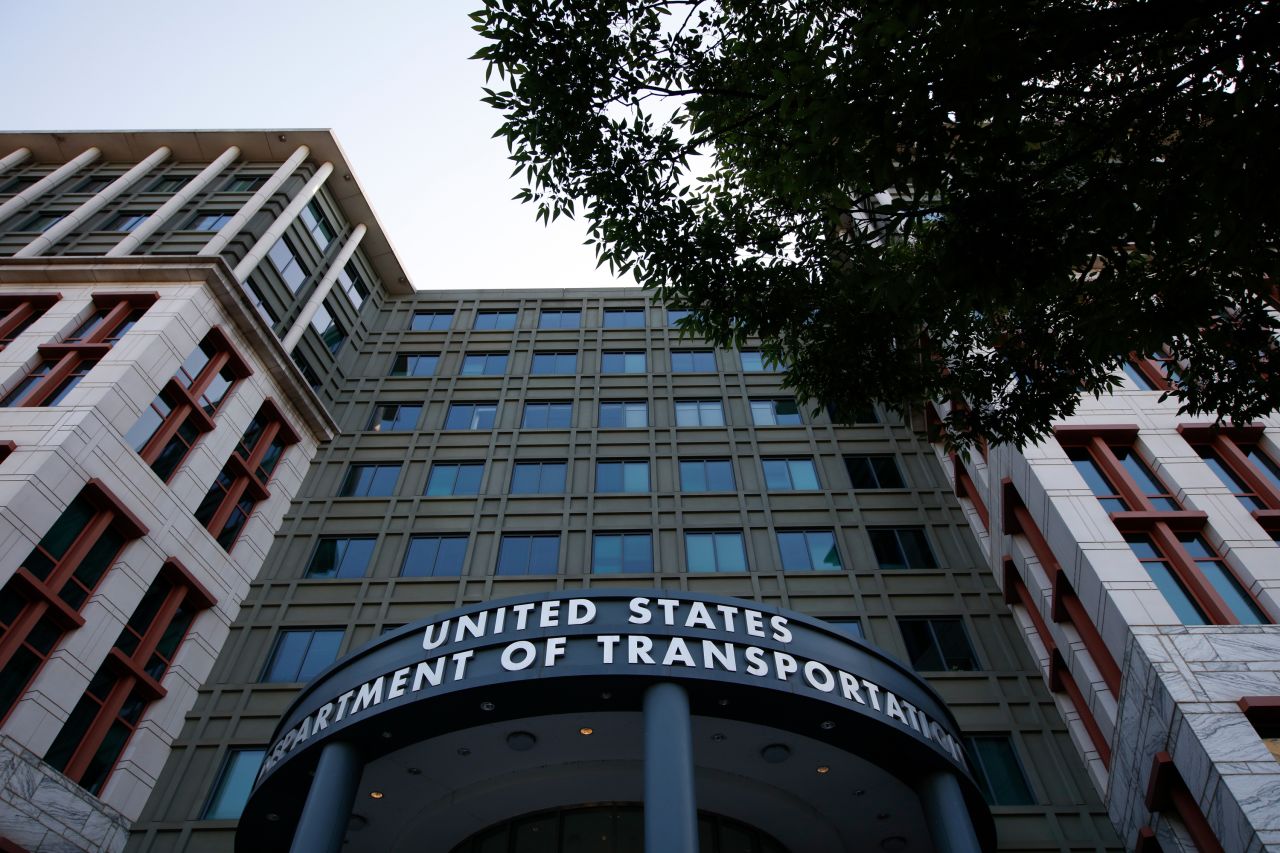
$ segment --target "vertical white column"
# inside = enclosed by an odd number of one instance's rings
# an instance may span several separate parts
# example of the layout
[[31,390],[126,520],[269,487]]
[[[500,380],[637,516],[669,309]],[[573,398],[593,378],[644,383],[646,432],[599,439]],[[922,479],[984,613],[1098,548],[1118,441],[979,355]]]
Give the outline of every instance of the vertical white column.
[[30,154],[30,149],[23,147],[14,151],[0,159],[0,176],[10,169],[26,161]]
[[286,351],[291,351],[298,343],[310,321],[333,288],[338,276],[354,253],[366,231],[366,225],[358,224],[345,242],[328,270],[309,298],[281,343]]
[[198,253],[199,256],[218,256],[279,188],[287,178],[291,176],[309,153],[309,147],[303,144],[274,172],[266,182],[232,218]]
[[167,158],[171,152],[167,146],[162,146],[78,208],[15,253],[13,257],[32,257],[41,255],[58,241],[81,225]]
[[4,220],[37,199],[88,164],[97,159],[101,151],[95,147],[90,147],[73,159],[64,164],[14,197],[0,205],[0,221]]
[[107,257],[127,256],[160,228],[196,194],[202,190],[234,161],[241,150],[235,146],[231,146],[168,200],[154,213],[106,253]]
[[333,170],[332,164],[326,161],[292,200],[234,269],[234,276],[238,282],[243,283],[265,256],[270,249],[297,217],[303,208],[315,195]]

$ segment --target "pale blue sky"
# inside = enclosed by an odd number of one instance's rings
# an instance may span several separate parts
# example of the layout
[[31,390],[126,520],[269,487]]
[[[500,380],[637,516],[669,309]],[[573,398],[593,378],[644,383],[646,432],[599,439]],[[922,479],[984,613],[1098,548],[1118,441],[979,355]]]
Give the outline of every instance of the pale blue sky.
[[418,287],[606,286],[621,283],[596,265],[581,223],[559,221],[547,229],[533,220],[533,208],[510,200],[521,185],[511,178],[504,142],[490,138],[500,114],[480,102],[484,65],[467,59],[482,44],[467,16],[480,0],[220,0],[214,4],[181,0],[0,0],[0,79],[6,81],[0,103],[0,130],[332,127],[411,278]]

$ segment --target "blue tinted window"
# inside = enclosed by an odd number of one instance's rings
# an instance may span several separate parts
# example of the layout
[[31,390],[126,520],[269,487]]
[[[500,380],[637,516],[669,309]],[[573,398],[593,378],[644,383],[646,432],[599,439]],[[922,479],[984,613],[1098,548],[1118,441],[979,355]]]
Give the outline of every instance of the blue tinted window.
[[202,815],[205,820],[234,820],[239,818],[251,791],[265,754],[264,749],[232,749],[228,753],[214,785],[213,791]]
[[681,460],[679,466],[682,492],[734,491],[736,487],[731,460],[725,459],[710,459],[708,460]]
[[642,374],[646,372],[646,354],[642,351],[629,352],[625,351],[607,351],[602,354],[601,363],[601,372],[608,374]]
[[484,467],[483,463],[435,463],[431,467],[425,494],[429,496],[460,495],[475,495],[479,493]]
[[802,421],[798,407],[794,399],[772,399],[768,400],[751,400],[750,404],[753,422],[757,426],[791,425],[800,425]]
[[410,329],[414,331],[440,331],[447,330],[452,326],[453,312],[449,311],[418,311],[413,314]]
[[736,531],[724,532],[689,532],[685,534],[687,570],[691,572],[745,572],[747,568],[743,539],[741,533]]
[[487,403],[483,404],[455,404],[450,405],[446,416],[445,429],[480,430],[493,428],[496,418],[496,404]]
[[422,409],[422,405],[402,404],[382,404],[375,407],[370,419],[367,429],[381,432],[414,430],[420,417]]
[[564,492],[567,467],[566,462],[525,462],[516,464],[513,470],[510,489],[510,494],[560,494]]
[[606,309],[604,313],[604,328],[645,328],[644,309]]
[[572,411],[572,404],[567,402],[557,402],[535,403],[525,403],[521,427],[535,429],[550,428],[565,429],[571,427]]
[[336,659],[343,635],[342,630],[301,630],[281,630],[260,682],[305,682],[310,680]]
[[624,492],[643,493],[649,491],[649,462],[642,460],[620,460],[616,461],[598,461],[596,465],[596,492]]
[[777,538],[784,571],[827,571],[838,570],[842,567],[833,531],[790,531],[777,533]]
[[390,373],[390,377],[408,377],[429,376],[434,374],[439,357],[436,353],[421,353],[411,354],[407,353],[395,356]]
[[515,328],[517,316],[515,311],[479,311],[476,316],[473,328],[477,330],[511,330]]
[[978,735],[964,738],[974,776],[987,802],[992,805],[1010,806],[1035,804],[1036,800],[1024,773],[1013,746],[1007,735]]
[[592,572],[597,574],[642,573],[653,572],[653,566],[651,533],[628,533],[626,534],[595,534],[593,538]]
[[357,464],[350,467],[339,492],[339,496],[375,496],[379,497],[393,495],[400,468],[399,464]]
[[780,491],[799,490],[818,490],[820,486],[812,459],[763,459],[762,466],[766,487],[770,490]]
[[463,376],[488,375],[504,375],[506,368],[507,354],[470,354],[464,356],[461,372]]
[[716,372],[717,368],[714,352],[710,350],[688,350],[686,351],[672,351],[671,356],[672,372]]
[[870,528],[868,532],[880,569],[937,568],[937,563],[922,528]]
[[725,419],[722,403],[718,400],[679,400],[675,402],[676,426],[725,426]]
[[601,402],[599,406],[599,428],[635,428],[648,426],[647,409],[647,403],[640,401],[634,402]]
[[576,373],[577,363],[577,354],[573,352],[549,352],[545,353],[535,353],[532,359],[530,372],[535,375],[572,375]]
[[502,535],[496,573],[502,575],[554,574],[558,571],[558,557],[559,535]]
[[405,577],[457,576],[462,574],[467,545],[467,536],[413,536],[399,574]]
[[318,543],[306,572],[307,578],[346,578],[363,577],[367,570],[376,541],[375,537],[324,537]]
[[580,325],[580,310],[543,310],[539,317],[539,329],[577,329]]

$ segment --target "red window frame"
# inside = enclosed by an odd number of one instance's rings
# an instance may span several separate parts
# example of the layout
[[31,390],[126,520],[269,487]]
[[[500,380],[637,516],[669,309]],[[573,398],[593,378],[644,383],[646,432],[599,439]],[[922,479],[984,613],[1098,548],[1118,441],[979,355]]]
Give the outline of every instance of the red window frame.
[[1135,352],[1131,352],[1127,360],[1129,365],[1153,388],[1141,390],[1171,391],[1173,387],[1170,376],[1177,376],[1177,362],[1165,352],[1158,352],[1148,356]]
[[1263,426],[1217,426],[1210,424],[1186,424],[1178,426],[1178,432],[1199,452],[1209,452],[1250,491],[1232,493],[1254,499],[1264,507],[1251,510],[1251,515],[1269,532],[1280,532],[1280,490],[1268,477],[1258,470],[1249,457],[1250,451],[1257,451],[1264,432]]
[[44,293],[22,294],[0,294],[0,352],[60,299],[60,295],[55,293]]

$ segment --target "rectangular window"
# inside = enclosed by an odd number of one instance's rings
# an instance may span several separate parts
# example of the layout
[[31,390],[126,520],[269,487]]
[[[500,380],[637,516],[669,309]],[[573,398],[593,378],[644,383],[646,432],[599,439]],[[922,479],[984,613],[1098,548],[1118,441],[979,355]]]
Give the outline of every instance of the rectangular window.
[[420,418],[422,410],[422,405],[397,403],[386,403],[375,406],[366,429],[379,432],[408,431],[415,429]]
[[628,401],[626,402],[600,402],[599,407],[599,428],[639,428],[648,426],[647,403],[643,401]]
[[599,493],[647,493],[650,489],[649,463],[645,460],[598,460],[596,464],[596,474],[595,491]]
[[304,207],[299,216],[299,220],[311,236],[322,254],[337,236],[337,231],[330,222],[317,201],[313,199]]
[[456,577],[462,575],[467,546],[467,536],[412,536],[400,573],[402,577],[438,577],[445,576]]
[[1219,555],[1199,533],[1179,532],[1177,536],[1178,542],[1194,562],[1196,567],[1212,588],[1222,599],[1233,616],[1240,624],[1266,624],[1270,621],[1241,585],[1227,565],[1225,559]]
[[815,490],[820,488],[818,477],[812,460],[807,458],[786,458],[784,459],[762,459],[762,466],[766,488],[772,491],[792,491]]
[[1260,447],[1262,429],[1243,429],[1219,430],[1185,426],[1178,429],[1195,448],[1199,455],[1221,481],[1249,511],[1280,509],[1280,468]]
[[484,463],[480,462],[469,463],[432,463],[425,493],[426,496],[475,495],[479,494],[484,470]]
[[415,311],[412,317],[410,331],[444,331],[451,328],[453,317],[453,311]]
[[671,353],[672,372],[678,373],[699,372],[713,373],[717,371],[716,361],[714,351],[710,350],[678,350]]
[[324,305],[319,305],[310,321],[312,327],[320,337],[322,344],[331,354],[336,355],[346,339],[347,335],[344,329],[332,316]]
[[1205,615],[1176,574],[1170,561],[1147,534],[1130,534],[1125,536],[1131,550],[1183,624],[1196,625],[1209,623]]
[[644,374],[647,370],[646,352],[640,351],[604,351],[601,357],[601,372],[605,374]]
[[259,681],[265,683],[283,683],[308,682],[337,659],[344,632],[339,629],[291,629],[280,631],[265,668]]
[[1206,464],[1247,510],[1253,511],[1267,508],[1267,503],[1254,487],[1250,486],[1213,447],[1206,445],[1197,445],[1195,449]]
[[697,492],[736,491],[736,485],[732,464],[729,459],[703,459],[699,460],[680,460],[679,467],[681,490],[685,492]]
[[281,278],[291,291],[296,293],[309,276],[310,272],[307,266],[300,258],[294,247],[287,237],[281,237],[268,252],[267,256]]
[[842,566],[833,531],[827,530],[808,531],[779,531],[777,537],[783,571],[839,571]]
[[517,311],[478,311],[473,326],[474,330],[515,330],[517,317]]
[[231,457],[217,476],[193,514],[225,550],[230,550],[247,522],[256,504],[270,495],[267,486],[287,447],[297,442],[298,437],[287,425],[283,415],[271,401],[263,403],[247,427]]
[[434,374],[439,360],[439,353],[402,353],[394,357],[389,376],[394,377],[417,377],[430,376]]
[[1127,444],[1114,443],[1096,435],[1081,436],[1073,432],[1059,431],[1058,437],[1077,470],[1108,512],[1137,511],[1158,512],[1182,510],[1177,499],[1160,481],[1139,456],[1135,448]]
[[779,364],[769,359],[759,350],[743,350],[739,352],[743,372],[779,372],[783,369]]
[[185,230],[207,232],[216,232],[222,229],[234,216],[234,212],[216,211],[198,211],[187,223]]
[[852,488],[856,490],[871,489],[898,489],[905,488],[905,483],[894,456],[890,455],[857,455],[843,458],[849,476]]
[[603,320],[603,327],[608,329],[627,328],[645,328],[644,309],[605,309]]
[[167,176],[162,176],[152,183],[146,192],[159,193],[175,193],[182,189],[190,180],[190,176],[180,175],[171,175]]
[[676,425],[683,427],[691,427],[702,426],[719,427],[725,425],[725,418],[722,404],[720,400],[679,400],[675,402]]
[[530,373],[534,375],[575,375],[577,368],[577,352],[540,352],[533,354]]
[[338,283],[348,297],[355,309],[359,309],[370,294],[370,288],[357,268],[354,261],[349,261],[339,272],[337,277]]
[[237,820],[247,802],[265,755],[265,749],[230,749],[227,754],[202,815],[205,820]]
[[115,181],[115,178],[107,176],[88,176],[73,188],[70,192],[95,195]]
[[230,178],[223,187],[223,192],[248,193],[255,192],[265,184],[267,179],[267,175],[249,175],[240,175]]
[[47,311],[59,298],[59,294],[0,294],[0,350],[4,349]]
[[496,574],[500,576],[515,575],[556,574],[558,570],[559,535],[532,535],[504,534],[501,538]]
[[593,536],[592,559],[592,572],[596,574],[649,573],[653,571],[653,560],[651,534],[647,533],[616,533],[604,534],[598,533]]
[[527,429],[569,429],[572,425],[572,403],[566,402],[530,402],[525,404],[521,426]]
[[363,577],[367,572],[377,538],[371,537],[322,537],[317,544],[306,571],[306,578],[322,578],[326,579]]
[[66,214],[50,212],[38,213],[25,220],[20,227],[14,231],[32,233],[42,233],[65,218]]
[[686,532],[685,540],[687,571],[693,573],[718,572],[747,572],[747,564],[742,533],[735,531],[711,532]]
[[444,429],[451,430],[485,430],[494,428],[496,420],[497,403],[452,403],[448,409]]
[[867,529],[880,569],[930,569],[937,568],[937,563],[923,529],[911,527],[898,528],[883,527]]
[[692,311],[680,309],[667,309],[666,313],[667,325],[670,328],[680,328],[683,320],[691,315]]
[[538,329],[576,329],[580,327],[580,310],[544,310],[539,314]]
[[131,232],[149,218],[150,213],[146,212],[127,211],[115,214],[105,224],[102,230],[113,232]]
[[506,353],[485,353],[483,354],[470,354],[464,355],[461,371],[461,375],[466,376],[495,375],[500,376],[505,374],[507,358]]
[[865,638],[865,633],[861,621],[856,617],[825,617],[824,620],[836,630],[860,640]]
[[1125,500],[1098,464],[1084,447],[1074,447],[1067,450],[1067,454],[1077,471],[1108,513],[1128,511],[1129,508]]
[[989,805],[1008,806],[1034,805],[1036,801],[1012,743],[1007,735],[976,735],[964,737],[964,743],[974,777]]
[[754,399],[750,401],[753,423],[758,426],[786,426],[803,424],[798,406],[794,399],[785,398],[783,399]]
[[400,464],[353,464],[349,468],[338,493],[339,497],[385,497],[393,495],[400,470]]
[[565,489],[567,463],[557,461],[517,462],[513,469],[509,492],[513,494],[562,494]]
[[900,617],[897,621],[905,643],[909,659],[916,670],[923,672],[974,671],[981,669],[966,632],[962,619],[950,617],[912,618]]

